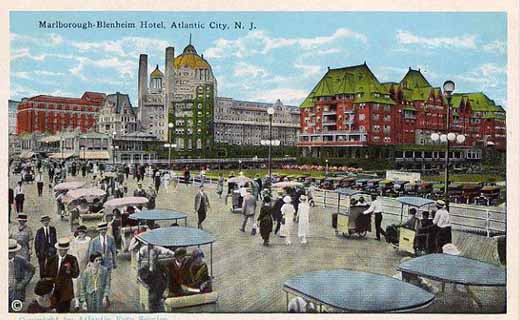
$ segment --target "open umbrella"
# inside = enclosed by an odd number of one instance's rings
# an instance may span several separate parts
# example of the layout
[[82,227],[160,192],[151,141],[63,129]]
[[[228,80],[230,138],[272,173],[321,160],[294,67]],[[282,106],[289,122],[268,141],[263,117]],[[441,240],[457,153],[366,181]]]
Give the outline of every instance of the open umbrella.
[[74,200],[83,199],[87,200],[88,202],[92,202],[94,199],[103,197],[107,193],[103,190],[98,188],[81,188],[79,189],[72,190],[68,191],[65,195],[64,200],[67,203],[74,201]]
[[294,181],[284,181],[282,182],[274,183],[272,186],[272,188],[280,188],[282,189],[290,187],[294,188],[297,187],[303,187],[303,183],[298,182]]
[[54,191],[60,191],[73,190],[81,188],[86,184],[86,182],[80,181],[75,181],[71,182],[67,182],[61,183],[57,185],[54,187]]
[[228,183],[234,183],[238,185],[239,186],[243,186],[247,183],[253,181],[249,178],[244,176],[237,176],[239,177],[234,177],[228,180]]
[[110,200],[104,203],[105,212],[111,212],[116,208],[131,206],[144,205],[148,203],[148,199],[144,197],[126,197],[122,198],[118,198]]

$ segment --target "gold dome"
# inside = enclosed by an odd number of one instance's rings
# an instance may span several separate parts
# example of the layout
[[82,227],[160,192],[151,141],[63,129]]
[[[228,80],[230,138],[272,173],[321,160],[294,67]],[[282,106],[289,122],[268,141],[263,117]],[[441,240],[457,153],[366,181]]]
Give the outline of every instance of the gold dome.
[[152,78],[153,77],[155,78],[158,77],[163,77],[163,74],[159,69],[157,64],[156,67],[154,71],[150,74]]
[[178,56],[174,59],[174,66],[177,70],[182,67],[187,67],[193,69],[210,69],[209,63],[202,58],[202,57],[198,55],[194,47],[190,43],[184,50],[182,54]]

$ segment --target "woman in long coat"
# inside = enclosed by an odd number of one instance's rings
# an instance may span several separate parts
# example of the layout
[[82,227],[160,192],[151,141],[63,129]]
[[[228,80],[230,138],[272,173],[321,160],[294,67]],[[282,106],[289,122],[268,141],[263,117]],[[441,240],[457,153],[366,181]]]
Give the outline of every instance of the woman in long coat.
[[263,243],[264,247],[269,245],[269,236],[272,231],[273,227],[273,221],[271,216],[271,212],[272,208],[270,203],[271,201],[270,197],[266,196],[263,200],[263,204],[260,210],[259,216],[257,220],[259,223],[261,236],[264,241]]
[[298,237],[299,237],[302,244],[308,243],[307,242],[306,237],[308,233],[309,229],[309,215],[310,207],[306,196],[305,195],[301,195],[299,199],[300,203],[298,207],[297,215],[298,227]]
[[80,278],[81,286],[81,290],[80,299],[83,309],[89,312],[103,312],[108,305],[108,298],[110,291],[110,281],[109,281],[107,269],[101,265],[103,260],[100,253],[95,253],[90,256],[90,262],[84,272],[83,271]]
[[[69,253],[77,258],[79,268],[81,273],[85,270],[89,261],[88,250],[91,238],[87,234],[87,227],[81,224],[76,230],[75,234],[75,238],[70,242],[70,246]],[[76,279],[72,279],[75,299],[75,307],[78,308],[80,307],[79,303],[80,289],[80,278]]]
[[295,212],[294,206],[291,203],[292,201],[290,196],[286,196],[283,198],[284,204],[281,209],[282,217],[282,223],[281,236],[285,236],[286,244],[289,245],[291,244],[291,237],[293,226],[293,220]]

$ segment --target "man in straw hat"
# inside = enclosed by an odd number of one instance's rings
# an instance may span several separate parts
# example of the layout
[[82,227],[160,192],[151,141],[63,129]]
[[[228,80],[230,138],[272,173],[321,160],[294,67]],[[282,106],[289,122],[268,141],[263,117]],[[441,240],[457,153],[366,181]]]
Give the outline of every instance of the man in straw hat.
[[74,298],[73,283],[72,279],[78,279],[80,271],[77,260],[73,255],[68,254],[70,243],[68,238],[60,238],[55,245],[58,253],[48,259],[45,269],[45,278],[53,281],[54,283],[53,300],[56,307],[56,312],[70,312],[71,302]]
[[39,265],[40,273],[40,278],[44,277],[45,271],[45,267],[47,259],[52,256],[56,255],[56,250],[54,246],[57,241],[57,236],[55,227],[49,225],[51,218],[47,215],[45,215],[40,218],[40,222],[42,223],[42,227],[37,230],[34,243],[34,246]]
[[34,238],[32,230],[27,224],[28,219],[27,214],[19,213],[16,219],[18,221],[18,225],[13,225],[9,230],[9,239],[15,239],[21,247],[20,252],[17,254],[23,257],[28,261],[30,261],[32,250],[32,243]]
[[446,208],[446,203],[442,200],[437,200],[436,203],[437,210],[434,218],[433,223],[438,228],[436,240],[436,252],[442,252],[442,247],[446,244],[452,242],[451,231],[450,215]]
[[14,300],[25,301],[25,293],[26,287],[31,280],[35,272],[35,269],[26,259],[16,254],[22,249],[15,239],[9,239],[8,258],[8,287],[9,307],[11,312],[11,305]]
[[116,246],[115,241],[113,237],[107,234],[108,225],[105,221],[97,225],[97,230],[99,231],[99,235],[91,240],[89,245],[88,254],[89,257],[97,252],[101,253],[103,260],[103,265],[106,269],[107,267],[109,283],[111,282],[111,276],[112,270],[117,268],[117,262],[116,255],[117,257]]

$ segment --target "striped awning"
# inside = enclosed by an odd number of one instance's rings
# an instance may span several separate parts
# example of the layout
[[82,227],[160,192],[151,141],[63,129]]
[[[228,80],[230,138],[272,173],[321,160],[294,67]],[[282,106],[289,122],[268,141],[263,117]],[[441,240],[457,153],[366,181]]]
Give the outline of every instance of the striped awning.
[[108,151],[80,151],[79,156],[80,159],[95,160],[106,160],[110,159],[110,156]]
[[49,158],[54,159],[67,159],[75,155],[75,153],[73,152],[59,152],[57,153],[53,153],[49,155]]

